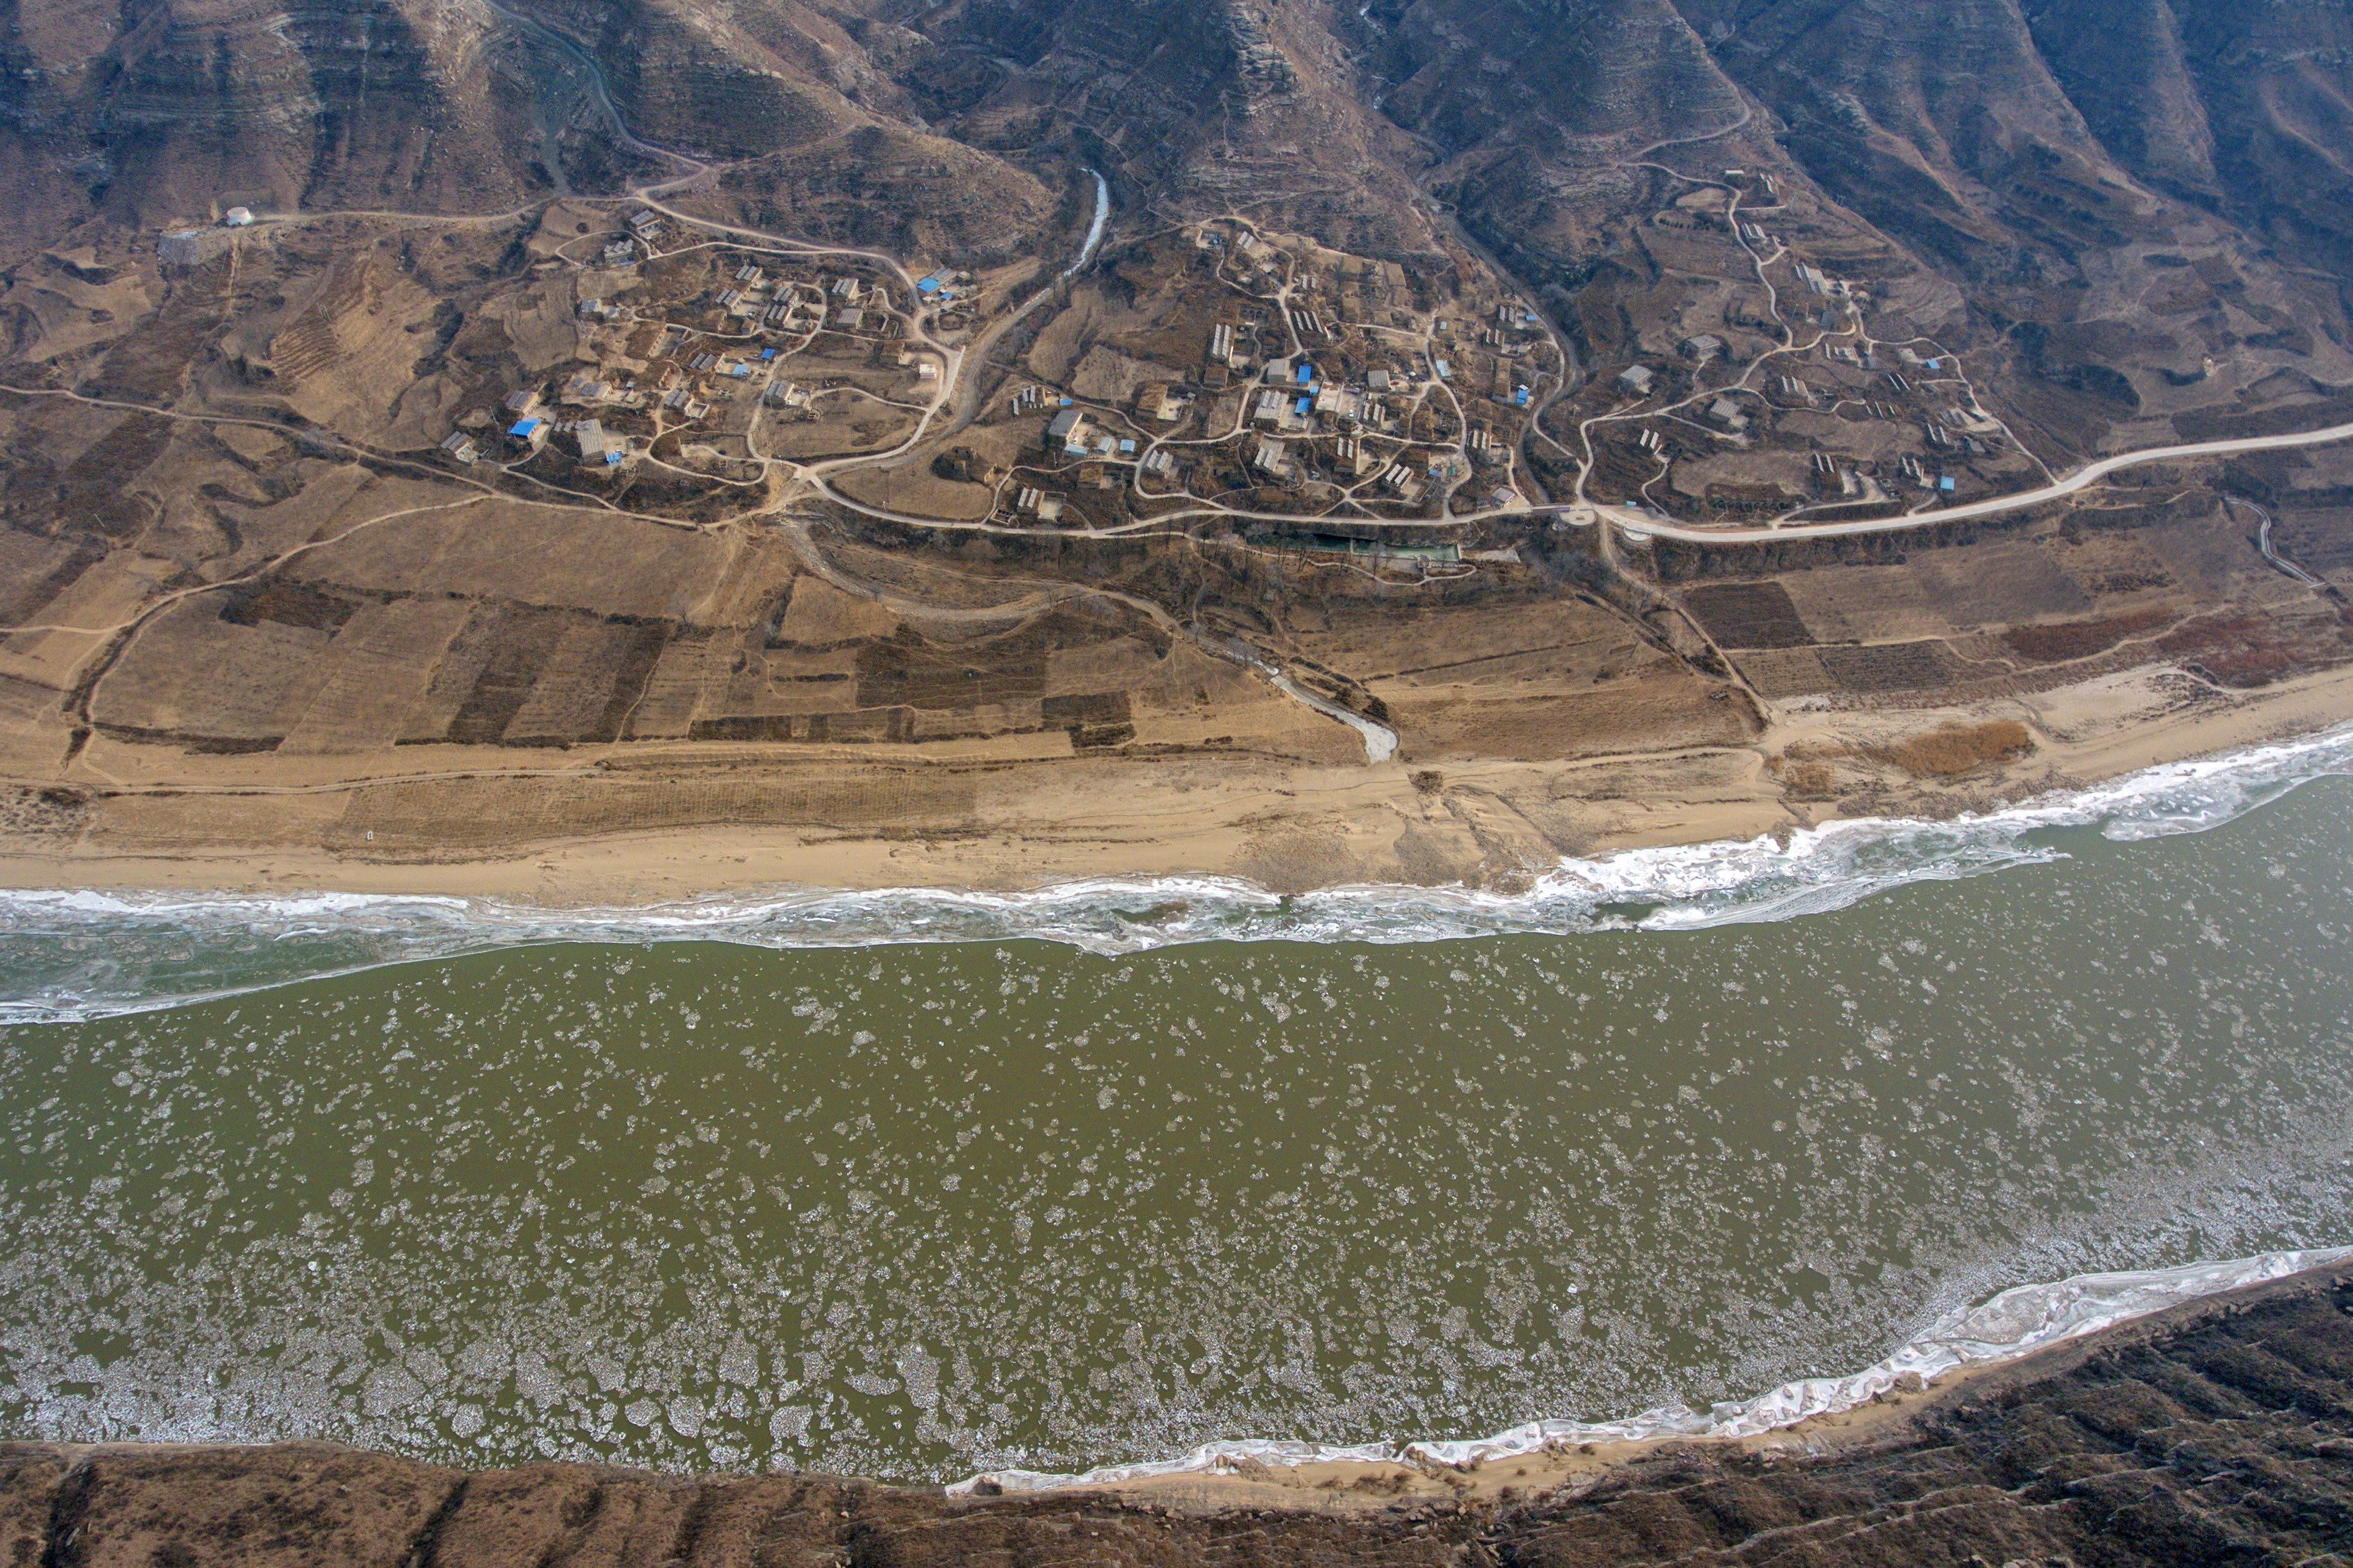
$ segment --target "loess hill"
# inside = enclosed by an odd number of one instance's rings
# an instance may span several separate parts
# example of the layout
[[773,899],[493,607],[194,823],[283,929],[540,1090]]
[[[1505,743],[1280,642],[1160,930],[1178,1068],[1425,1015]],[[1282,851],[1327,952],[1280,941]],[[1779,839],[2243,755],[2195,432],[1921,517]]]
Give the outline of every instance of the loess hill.
[[[0,15],[0,167],[19,218],[0,244],[0,750],[9,854],[132,858],[257,851],[411,867],[648,829],[758,836],[763,877],[809,875],[797,850],[865,845],[839,876],[917,842],[960,879],[1009,883],[1087,867],[1234,870],[1286,889],[1343,879],[1515,883],[1564,853],[1894,809],[1953,811],[2123,763],[2147,732],[2178,752],[2345,714],[2335,681],[2353,658],[2353,447],[2316,445],[2141,464],[2070,496],[1928,525],[1736,542],[1723,531],[1874,522],[2031,491],[2104,456],[2308,432],[2353,421],[2353,24],[2338,5],[2179,0],[950,0],[950,4],[324,0],[291,8],[27,0]],[[1349,715],[1397,738],[1377,767]]]

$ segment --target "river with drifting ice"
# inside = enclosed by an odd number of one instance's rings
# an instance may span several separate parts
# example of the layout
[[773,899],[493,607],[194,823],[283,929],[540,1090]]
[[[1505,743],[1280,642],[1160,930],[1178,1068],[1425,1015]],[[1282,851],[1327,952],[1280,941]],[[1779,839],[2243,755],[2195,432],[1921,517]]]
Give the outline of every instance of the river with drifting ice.
[[[1773,1421],[1904,1372],[1996,1353],[2353,1239],[2352,740],[2325,736],[2139,776],[1968,822],[1847,824],[1790,837],[1567,862],[1525,895],[1363,887],[1289,899],[1220,879],[1087,882],[1025,893],[776,891],[649,909],[558,911],[430,899],[0,894],[0,1435],[58,1439],[326,1437],[472,1466],[567,1456],[676,1469],[798,1466],[913,1479],[1193,1459],[1255,1440],[1328,1447],[1528,1443],[1614,1421],[1665,1431]],[[2131,1276],[2002,1298],[2010,1288],[2105,1270]],[[2237,1273],[2137,1274],[2248,1258]]]

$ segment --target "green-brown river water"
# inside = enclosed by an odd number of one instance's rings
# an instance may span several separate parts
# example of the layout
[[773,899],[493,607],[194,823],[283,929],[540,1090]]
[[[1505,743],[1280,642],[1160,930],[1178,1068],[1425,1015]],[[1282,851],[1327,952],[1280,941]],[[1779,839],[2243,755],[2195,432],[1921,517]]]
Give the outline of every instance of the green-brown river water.
[[[0,1434],[62,1437],[328,1437],[474,1466],[565,1456],[677,1468],[794,1465],[917,1479],[1160,1458],[1208,1439],[1472,1437],[1536,1416],[1611,1417],[1680,1398],[1695,1405],[1868,1363],[1941,1311],[2017,1282],[2353,1240],[2353,784],[2327,778],[2208,831],[2120,845],[2083,826],[2045,832],[2039,864],[1891,888],[1841,910],[1684,931],[1598,930],[1415,942],[1208,942],[1111,956],[1034,939],[780,951],[719,942],[555,942],[401,963],[155,1010],[0,1030]],[[49,975],[57,955],[26,941],[15,961]]]

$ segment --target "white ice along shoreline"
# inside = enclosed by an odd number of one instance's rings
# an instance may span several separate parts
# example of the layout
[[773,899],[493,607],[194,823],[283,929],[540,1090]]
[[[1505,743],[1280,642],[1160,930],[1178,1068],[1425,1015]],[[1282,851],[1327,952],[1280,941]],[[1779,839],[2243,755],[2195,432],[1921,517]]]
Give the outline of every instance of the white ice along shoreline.
[[1382,884],[1341,886],[1288,898],[1238,878],[1094,878],[1009,893],[938,887],[860,890],[799,887],[723,894],[663,905],[568,909],[431,896],[0,889],[0,1025],[93,1017],[166,1006],[380,966],[537,943],[716,941],[781,949],[1024,940],[1057,941],[1104,956],[1208,941],[1416,942],[1504,934],[1694,929],[1830,912],[1907,883],[1954,879],[2065,858],[2037,836],[2052,829],[2095,827],[2111,840],[2132,841],[2210,830],[2311,779],[2353,773],[2353,724],[2300,739],[2157,768],[1955,820],[1850,818],[1778,837],[1630,850],[1591,859],[1564,858],[1524,893]]
[[1888,1391],[1918,1386],[1958,1369],[1992,1365],[2212,1294],[2283,1278],[2353,1257],[2353,1246],[2276,1252],[2159,1270],[2087,1274],[2007,1289],[1980,1305],[1954,1311],[1873,1366],[1849,1376],[1796,1381],[1744,1402],[1718,1404],[1703,1415],[1677,1403],[1608,1422],[1542,1419],[1482,1439],[1339,1446],[1255,1439],[1204,1445],[1176,1459],[1106,1467],[1073,1475],[1012,1469],[983,1472],[946,1488],[950,1494],[969,1494],[984,1480],[1011,1491],[1134,1481],[1171,1474],[1235,1474],[1242,1458],[1272,1468],[1331,1462],[1387,1463],[1422,1461],[1459,1467],[1586,1443],[1683,1438],[1734,1438],[1757,1436],[1862,1405]]

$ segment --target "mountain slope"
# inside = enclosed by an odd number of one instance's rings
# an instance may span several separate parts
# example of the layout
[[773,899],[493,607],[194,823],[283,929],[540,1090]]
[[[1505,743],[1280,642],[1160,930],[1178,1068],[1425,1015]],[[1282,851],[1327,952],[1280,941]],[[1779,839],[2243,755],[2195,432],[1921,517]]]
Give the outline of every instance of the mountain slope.
[[60,219],[82,207],[140,224],[197,216],[225,203],[490,209],[519,204],[547,183],[528,167],[533,139],[527,92],[492,45],[491,16],[477,4],[383,0],[258,9],[211,0],[171,0],[118,10],[82,0],[32,0],[10,9],[0,106],[41,216]]
[[2254,6],[2219,0],[2101,0],[2092,5],[2037,0],[2027,15],[2037,41],[2089,123],[2124,164],[2144,181],[2221,213],[2300,262],[2341,275],[2353,270],[2353,16],[2343,6],[2306,0]]

